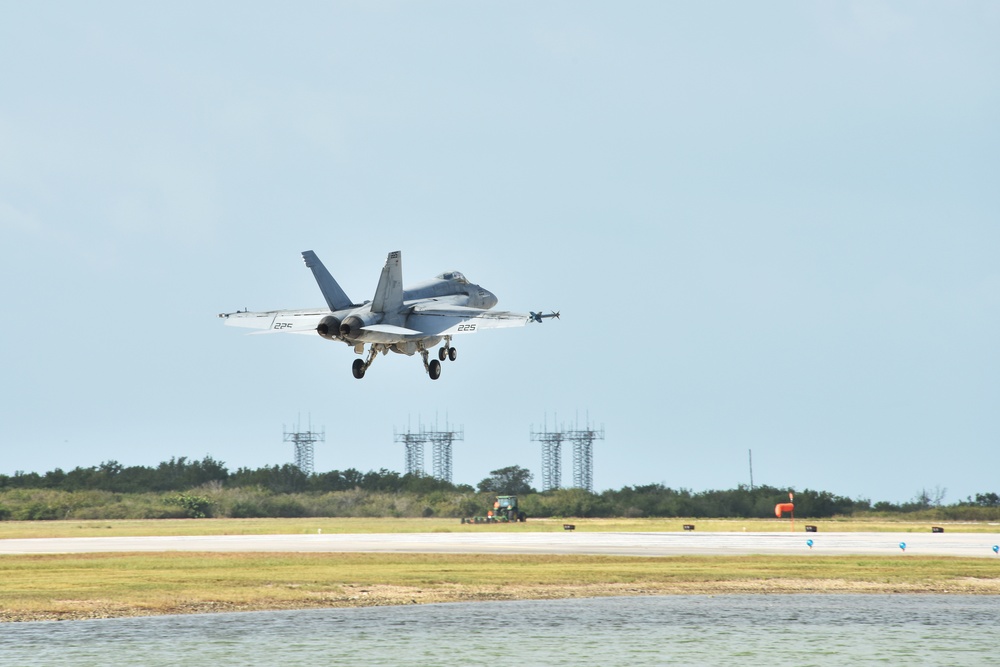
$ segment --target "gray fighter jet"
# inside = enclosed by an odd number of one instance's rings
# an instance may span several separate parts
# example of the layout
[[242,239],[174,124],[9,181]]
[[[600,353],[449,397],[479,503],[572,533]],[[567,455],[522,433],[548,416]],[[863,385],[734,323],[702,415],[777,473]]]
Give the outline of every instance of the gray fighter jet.
[[[441,375],[441,361],[457,359],[457,349],[451,345],[452,336],[490,329],[515,327],[559,317],[559,313],[519,313],[491,310],[498,302],[497,297],[486,289],[471,283],[458,271],[447,272],[404,290],[402,284],[401,253],[396,251],[389,253],[372,300],[359,304],[350,299],[312,250],[301,253],[305,264],[312,272],[327,303],[326,308],[256,312],[242,311],[220,314],[227,325],[255,329],[257,333],[295,333],[317,335],[328,340],[341,341],[353,347],[357,354],[363,354],[365,345],[370,345],[367,359],[356,358],[352,367],[354,378],[362,379],[380,351],[384,355],[391,351],[409,356],[420,353],[428,376],[436,381]],[[442,342],[436,359],[429,359],[429,350]]]

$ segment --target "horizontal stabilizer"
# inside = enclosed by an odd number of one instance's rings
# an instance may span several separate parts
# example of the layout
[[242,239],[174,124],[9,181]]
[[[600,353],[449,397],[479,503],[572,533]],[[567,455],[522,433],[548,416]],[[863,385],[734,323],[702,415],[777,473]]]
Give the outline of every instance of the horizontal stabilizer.
[[380,333],[395,335],[406,336],[423,335],[424,332],[397,326],[382,324],[376,324],[362,327],[362,330]]

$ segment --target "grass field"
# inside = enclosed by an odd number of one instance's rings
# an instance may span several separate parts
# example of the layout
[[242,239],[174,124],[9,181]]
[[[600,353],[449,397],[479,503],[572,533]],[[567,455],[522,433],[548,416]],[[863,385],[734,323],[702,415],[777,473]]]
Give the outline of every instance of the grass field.
[[512,599],[545,599],[617,595],[840,592],[890,593],[913,592],[1000,594],[1000,567],[990,559],[840,557],[673,557],[667,558],[390,554],[223,554],[165,553],[16,556],[0,556],[0,621],[44,620],[271,609],[290,609]]
[[[470,532],[494,531],[545,532],[563,530],[564,523],[572,523],[578,531],[623,532],[652,532],[681,531],[684,524],[694,524],[699,532],[745,531],[750,532],[790,531],[790,522],[785,519],[533,519],[517,524],[462,524],[456,519],[366,518],[302,518],[298,519],[163,519],[157,520],[0,522],[0,538],[127,536],[277,534],[328,533],[332,534],[367,533]],[[795,531],[803,531],[806,524],[817,526],[818,532],[930,532],[932,523],[881,520],[826,519],[822,520],[796,520]],[[1000,533],[1000,524],[965,522],[936,522],[948,532]]]
[[[385,605],[460,601],[586,597],[614,595],[857,592],[873,593],[922,592],[1000,595],[1000,563],[993,559],[790,556],[692,556],[659,558],[535,555],[330,554],[172,553],[138,554],[26,555],[0,556],[0,621],[71,619],[227,611]],[[526,524],[464,525],[455,520],[423,519],[210,519],[202,520],[0,522],[0,538],[252,534],[526,531],[562,531],[564,520],[529,520]],[[698,531],[787,531],[787,520],[626,520],[572,519],[577,531],[678,531],[684,523],[695,523]],[[930,524],[893,522],[814,521],[820,532],[851,531],[930,532]],[[998,526],[985,524],[944,524],[947,532],[998,532]]]

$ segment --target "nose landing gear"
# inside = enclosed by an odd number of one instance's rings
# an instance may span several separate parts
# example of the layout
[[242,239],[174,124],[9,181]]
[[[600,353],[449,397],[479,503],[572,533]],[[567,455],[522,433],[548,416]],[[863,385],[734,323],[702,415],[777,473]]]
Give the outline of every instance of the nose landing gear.
[[456,348],[450,346],[451,340],[450,336],[445,337],[443,346],[438,351],[438,359],[443,362],[447,359],[453,361],[457,360],[457,352]]

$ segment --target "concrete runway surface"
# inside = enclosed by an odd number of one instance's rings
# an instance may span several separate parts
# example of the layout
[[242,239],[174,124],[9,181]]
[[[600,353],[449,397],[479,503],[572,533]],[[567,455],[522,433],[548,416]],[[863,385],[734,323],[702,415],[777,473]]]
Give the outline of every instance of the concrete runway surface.
[[630,556],[727,555],[802,555],[810,553],[821,555],[923,555],[969,557],[1000,558],[992,549],[1000,543],[1000,534],[966,533],[875,533],[850,532],[832,533],[725,533],[661,532],[653,533],[597,532],[493,533],[484,525],[482,533],[332,534],[57,538],[0,539],[0,554],[93,553],[122,552],[263,552],[513,554],[552,554]]

